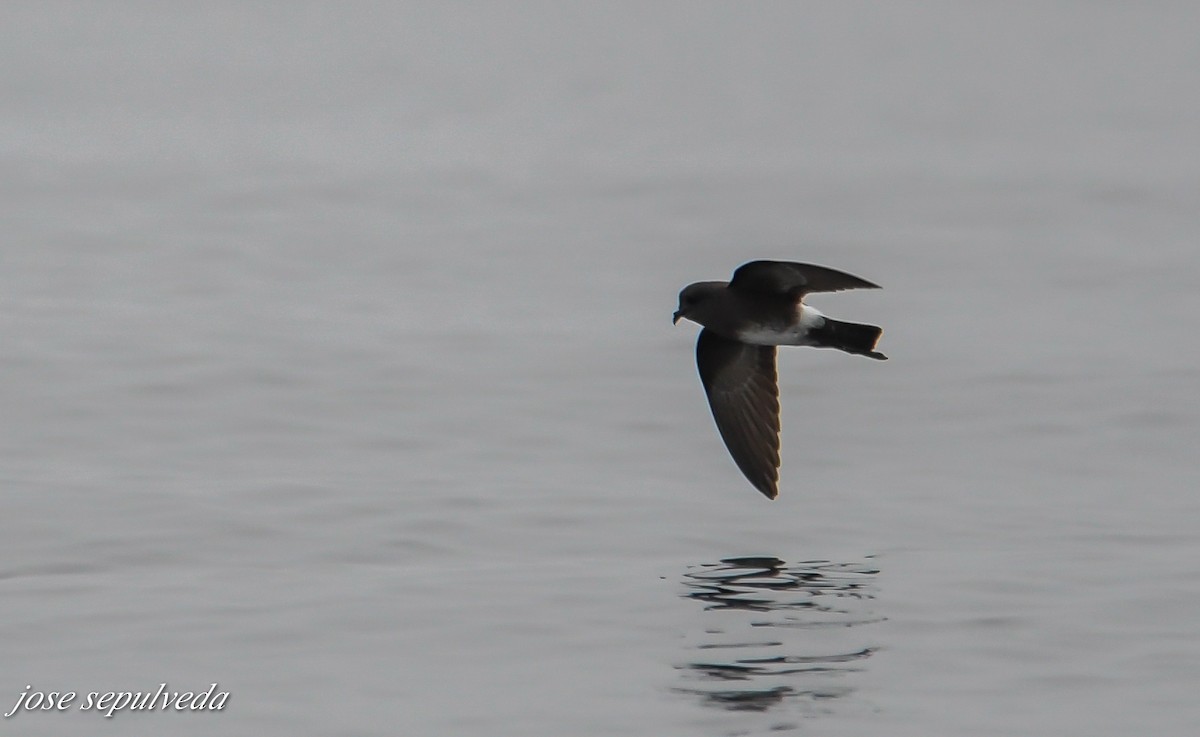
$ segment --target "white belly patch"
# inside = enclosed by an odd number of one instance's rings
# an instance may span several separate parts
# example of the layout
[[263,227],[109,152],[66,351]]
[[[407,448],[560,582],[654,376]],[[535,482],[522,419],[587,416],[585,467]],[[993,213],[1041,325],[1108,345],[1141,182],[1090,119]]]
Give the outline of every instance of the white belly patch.
[[737,338],[746,343],[757,345],[812,345],[813,342],[809,335],[809,330],[821,327],[825,321],[824,316],[814,308],[804,305],[799,306],[799,318],[795,325],[783,327],[773,326],[740,331]]

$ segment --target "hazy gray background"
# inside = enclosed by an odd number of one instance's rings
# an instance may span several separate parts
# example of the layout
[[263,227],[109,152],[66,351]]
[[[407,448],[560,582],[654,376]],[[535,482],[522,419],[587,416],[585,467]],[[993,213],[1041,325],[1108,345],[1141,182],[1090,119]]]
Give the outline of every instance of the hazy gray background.
[[[215,681],[232,695],[223,713],[21,713],[0,728],[21,735],[750,735],[776,731],[829,735],[1192,735],[1200,717],[1200,559],[1197,439],[1200,435],[1200,11],[1191,3],[544,3],[540,4],[48,3],[0,4],[0,409],[0,713],[24,690],[197,690]],[[884,284],[884,290],[813,298],[829,314],[883,324],[886,364],[815,349],[783,351],[784,463],[781,499],[768,503],[739,476],[713,429],[691,359],[695,326],[669,324],[678,288],[762,256],[824,263]]]

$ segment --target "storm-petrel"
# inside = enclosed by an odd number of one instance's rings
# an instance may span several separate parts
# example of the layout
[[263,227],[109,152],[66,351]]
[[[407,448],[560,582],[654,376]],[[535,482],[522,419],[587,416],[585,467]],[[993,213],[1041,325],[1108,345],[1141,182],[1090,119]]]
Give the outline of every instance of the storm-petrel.
[[862,288],[879,288],[876,284],[843,272],[824,267],[800,263],[760,260],[744,264],[734,272],[731,282],[713,281],[693,283],[681,291],[673,322],[685,317],[703,326],[695,346],[698,369],[718,429],[732,457],[747,479],[770,500],[778,496],[780,414],[776,364],[776,345],[828,347],[881,360],[887,357],[873,349],[883,331],[880,327],[833,320],[803,302],[806,294]]

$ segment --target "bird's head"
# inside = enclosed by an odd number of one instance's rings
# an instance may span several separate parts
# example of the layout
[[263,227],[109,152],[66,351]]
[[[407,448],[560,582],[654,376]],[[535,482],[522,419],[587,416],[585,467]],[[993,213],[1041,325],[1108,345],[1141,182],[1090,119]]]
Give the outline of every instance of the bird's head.
[[688,285],[680,292],[678,309],[673,316],[673,324],[678,322],[682,318],[686,318],[705,326],[710,313],[717,309],[718,297],[725,292],[727,282],[699,282]]

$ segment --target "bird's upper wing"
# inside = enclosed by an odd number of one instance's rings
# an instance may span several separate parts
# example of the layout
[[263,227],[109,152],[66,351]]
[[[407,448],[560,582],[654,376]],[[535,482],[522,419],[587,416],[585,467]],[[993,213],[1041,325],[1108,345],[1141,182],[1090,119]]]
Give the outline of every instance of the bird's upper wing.
[[773,499],[778,495],[779,440],[780,426],[775,347],[747,344],[724,338],[705,328],[699,335],[696,351],[698,368],[718,430],[738,467],[752,484],[769,498]]
[[828,292],[859,288],[880,288],[875,284],[850,274],[821,266],[792,262],[759,260],[746,263],[735,271],[729,286],[733,289],[771,294],[781,294],[796,298],[812,292]]

